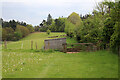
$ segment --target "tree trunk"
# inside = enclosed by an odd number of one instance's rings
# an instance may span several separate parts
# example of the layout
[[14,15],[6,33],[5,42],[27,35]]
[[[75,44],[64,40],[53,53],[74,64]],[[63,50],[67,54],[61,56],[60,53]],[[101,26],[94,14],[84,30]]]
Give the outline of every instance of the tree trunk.
[[109,14],[110,12],[110,6],[108,8],[109,10]]

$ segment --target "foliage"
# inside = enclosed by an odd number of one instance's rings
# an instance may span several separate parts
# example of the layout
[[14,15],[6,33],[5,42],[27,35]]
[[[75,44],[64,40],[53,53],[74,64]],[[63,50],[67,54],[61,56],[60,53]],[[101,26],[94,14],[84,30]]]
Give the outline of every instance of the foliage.
[[19,25],[17,25],[16,31],[21,33],[22,35],[22,37],[24,37],[28,35],[29,33],[28,27],[27,29],[26,27]]
[[2,29],[2,40],[14,41],[15,39],[15,41],[21,39],[23,37],[27,36],[29,33],[28,27],[27,29],[26,27],[19,25],[18,24],[15,30],[15,31],[10,27],[6,27]]
[[82,37],[81,42],[88,42],[97,43],[100,39],[101,41],[102,31],[103,33],[104,22],[103,24],[104,19],[102,14],[100,13],[98,14],[93,15],[95,16],[91,16],[83,21],[84,22],[84,26],[82,30],[81,35]]
[[5,21],[1,18],[2,23],[2,27],[5,28],[6,27],[10,27],[14,29],[15,30],[17,25],[27,26],[28,25],[24,22],[14,21],[16,20]]
[[34,32],[34,30],[33,26],[28,24],[26,27],[27,27],[30,33]]
[[48,35],[52,32],[48,29],[47,32]]
[[39,26],[35,26],[34,29],[37,33],[38,32],[40,31],[40,27]]
[[52,32],[56,32],[57,30],[55,23],[55,21],[53,20],[51,25],[49,25],[49,28]]
[[106,19],[104,23],[105,25],[104,24],[103,35],[103,40],[105,44],[108,44],[110,41],[111,35],[112,35],[114,31],[113,26],[114,26],[114,22],[112,21],[111,17],[110,17],[106,18]]
[[[0,17],[0,21],[2,24],[2,29],[3,27],[2,32],[2,40],[7,40],[11,41],[18,40],[22,38],[29,34],[30,33],[34,32],[34,29],[32,25],[27,24],[24,22],[14,21],[16,20],[5,21],[1,18]],[[18,24],[20,26],[18,30]],[[22,26],[22,27],[21,28],[21,26]],[[22,34],[22,37],[21,36]]]
[[14,40],[18,40],[22,38],[22,33],[19,31],[15,31],[14,34]]
[[118,54],[120,45],[120,23],[118,22],[117,21],[114,28],[115,30],[112,36],[111,35],[110,44],[111,49],[113,52]]
[[13,40],[14,32],[14,31],[11,27],[7,27],[3,29],[3,33],[2,37],[3,35],[3,40],[9,40],[7,41]]
[[7,32],[5,28],[2,28],[2,40],[7,40]]
[[[47,20],[43,20],[41,24],[40,23],[39,31],[44,32],[46,32],[48,30],[48,26],[49,26],[46,21]],[[52,23],[51,22],[51,24],[52,24]]]
[[73,24],[76,25],[80,24],[81,18],[80,20],[80,16],[76,13],[74,12],[68,16],[67,20]]
[[47,23],[44,19],[40,25],[40,31],[42,32],[46,32],[48,29],[52,31],[53,32],[64,32],[65,24],[65,22],[66,18],[62,18],[58,17],[60,18],[54,20],[54,19],[51,20],[51,24],[50,25],[48,24]]
[[65,32],[66,32],[68,36],[73,37],[77,37],[77,40],[79,36],[80,38],[80,34],[83,27],[84,26],[82,21],[80,17],[77,13],[74,12],[69,16],[68,17],[65,24]]
[[120,17],[119,19],[120,15],[120,1],[115,3],[115,7],[116,8],[112,9],[111,14],[111,18],[115,23],[114,28],[114,32],[111,37],[110,42],[110,47],[113,52],[119,54],[120,40]]
[[49,14],[48,13],[47,22],[46,21],[47,25],[51,25],[52,21],[52,16]]
[[106,5],[103,4],[106,2],[100,2],[96,4],[95,10],[102,14],[103,16],[106,12],[107,13],[108,10]]
[[55,22],[56,31],[58,32],[61,31],[59,32],[64,32],[65,24],[65,22],[66,18],[62,18],[58,17],[60,18],[54,20]]
[[59,17],[58,19],[52,20],[52,24],[48,27],[52,32],[64,32],[65,24],[65,22],[66,18],[61,18]]
[[66,21],[65,24],[65,31],[67,35],[68,36],[72,38],[73,36],[74,38],[74,35],[75,25],[71,23],[68,21]]
[[101,3],[105,6],[107,6],[108,9],[107,13],[110,13],[111,12],[111,8],[114,8],[115,4],[115,3],[111,1],[105,0],[105,1]]

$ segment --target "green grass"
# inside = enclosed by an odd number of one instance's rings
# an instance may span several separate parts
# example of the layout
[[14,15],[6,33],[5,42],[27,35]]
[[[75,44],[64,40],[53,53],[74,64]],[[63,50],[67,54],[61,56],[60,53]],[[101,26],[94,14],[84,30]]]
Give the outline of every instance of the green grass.
[[[49,35],[45,34],[47,33],[41,32],[43,33],[37,32],[35,33],[33,33],[26,37],[18,41],[10,42],[9,43],[8,45],[7,43],[7,48],[10,49],[22,49],[20,48],[25,49],[31,49],[31,41],[33,41],[33,46],[34,44],[33,48],[35,49],[35,43],[37,42],[38,49],[42,49],[44,45],[44,40],[47,39],[48,39],[48,37],[52,36],[63,35],[66,33],[52,33]],[[23,43],[23,48],[22,46]],[[4,46],[3,47],[4,49]]]
[[[8,45],[8,49],[7,50],[3,49],[2,54],[3,68],[2,70],[3,78],[118,78],[118,59],[117,55],[113,54],[108,51],[87,52],[82,52],[74,54],[68,54],[61,52],[50,50],[46,51],[42,50],[40,50],[44,43],[44,39],[49,39],[46,37],[51,36],[61,35],[65,33],[53,33],[49,35],[48,35],[45,33],[33,33],[19,41],[14,42],[10,42]],[[30,47],[30,41],[33,40],[34,42],[38,42],[39,46],[39,50],[31,50]],[[67,38],[67,43],[76,43],[75,39],[73,39]],[[21,45],[22,41],[24,46],[22,47],[25,49],[21,49]]]

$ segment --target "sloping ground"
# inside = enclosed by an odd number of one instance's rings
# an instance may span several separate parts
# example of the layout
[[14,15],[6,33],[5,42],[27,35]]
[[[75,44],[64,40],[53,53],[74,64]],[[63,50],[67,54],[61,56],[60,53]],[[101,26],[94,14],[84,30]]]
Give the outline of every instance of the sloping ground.
[[[39,49],[43,48],[44,44],[44,40],[48,38],[50,36],[63,35],[66,33],[52,33],[49,35],[48,36],[45,32],[39,33],[41,32],[36,32],[34,33],[33,33],[24,38],[19,41],[9,42],[11,43],[7,44],[7,48],[10,49],[31,49],[31,41],[33,41],[33,47],[35,50],[35,43],[37,42],[38,49]],[[3,47],[4,49],[4,46]]]
[[[31,40],[38,43],[38,47],[40,50],[43,45],[44,39],[47,39],[47,37],[52,36],[56,36],[64,34],[65,33],[52,33],[49,35],[48,35],[45,33],[33,33],[19,41],[14,42],[10,42],[8,45],[8,49],[6,50],[3,49],[2,52],[3,70],[2,68],[3,74],[3,78],[117,78],[118,76],[118,59],[117,55],[111,53],[107,51],[89,52],[82,52],[74,54],[68,54],[56,51],[48,50],[50,51],[35,50],[35,43],[34,46],[34,50],[31,50],[30,48]],[[67,38],[67,42],[70,43],[75,43],[77,42],[73,39]],[[23,42],[23,49],[21,49],[21,45]]]

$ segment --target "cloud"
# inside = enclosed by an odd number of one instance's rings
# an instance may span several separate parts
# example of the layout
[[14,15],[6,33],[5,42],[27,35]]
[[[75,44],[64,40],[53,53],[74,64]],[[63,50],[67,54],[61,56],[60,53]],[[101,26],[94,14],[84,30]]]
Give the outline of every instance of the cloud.
[[21,21],[27,21],[25,22],[35,25],[41,24],[39,23],[44,19],[46,19],[48,14],[50,13],[51,14],[53,18],[57,18],[62,16],[66,17],[70,15],[73,12],[77,12],[79,14],[84,14],[82,15],[92,12],[93,8],[95,7],[95,3],[102,1],[103,0],[2,0],[3,4],[2,4],[3,6],[2,7],[3,19],[7,20],[14,19]]

